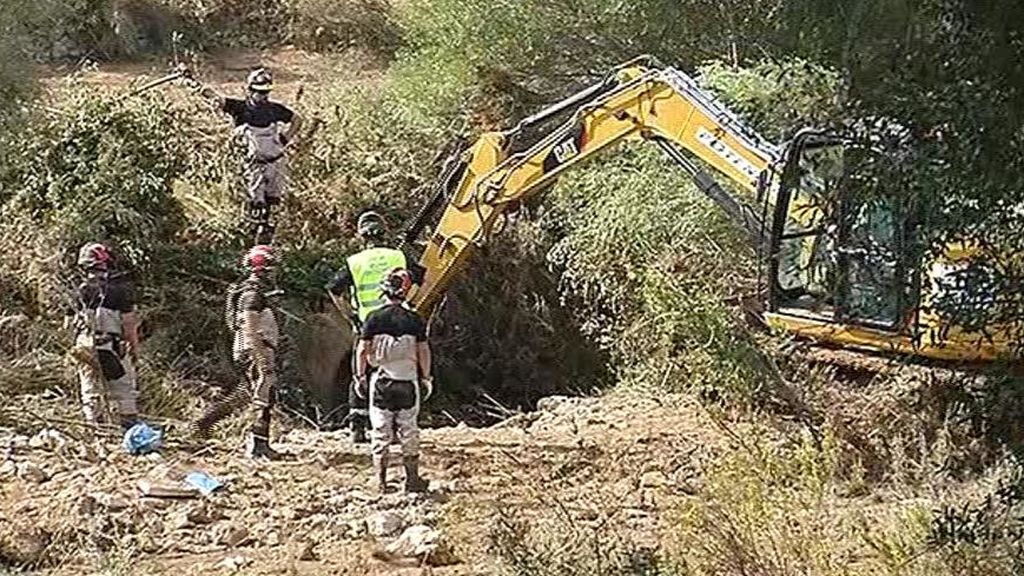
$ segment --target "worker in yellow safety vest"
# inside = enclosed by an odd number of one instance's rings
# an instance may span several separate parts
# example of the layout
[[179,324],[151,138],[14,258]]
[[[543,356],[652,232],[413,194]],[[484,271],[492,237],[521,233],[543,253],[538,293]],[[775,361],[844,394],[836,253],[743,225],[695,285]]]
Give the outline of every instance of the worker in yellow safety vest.
[[[387,223],[383,216],[374,211],[366,211],[357,220],[357,231],[364,243],[364,249],[346,258],[346,265],[337,272],[326,288],[335,297],[349,296],[354,314],[351,319],[358,333],[370,312],[385,306],[388,302],[381,290],[381,284],[391,271],[397,268],[409,270],[414,284],[422,284],[425,269],[414,262],[410,262],[402,251],[386,246]],[[359,395],[354,382],[349,382],[349,414],[348,419],[354,443],[366,443],[369,414],[367,400]]]

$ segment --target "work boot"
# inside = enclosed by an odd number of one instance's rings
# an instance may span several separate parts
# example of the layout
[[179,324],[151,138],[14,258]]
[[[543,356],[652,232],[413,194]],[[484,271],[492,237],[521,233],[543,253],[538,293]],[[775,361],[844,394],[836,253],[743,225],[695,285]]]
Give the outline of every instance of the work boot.
[[272,461],[281,459],[281,455],[270,447],[267,438],[251,433],[248,436],[246,444],[246,456],[251,459],[259,459]]
[[387,481],[387,473],[388,457],[387,453],[382,455],[373,457],[373,465],[379,491],[382,495],[386,493]]
[[350,426],[352,441],[356,444],[365,444],[369,442],[367,435],[365,418],[361,416],[352,417]]
[[419,462],[419,456],[405,456],[403,459],[403,465],[405,473],[405,492],[415,493],[424,492],[427,490],[427,482],[418,474]]

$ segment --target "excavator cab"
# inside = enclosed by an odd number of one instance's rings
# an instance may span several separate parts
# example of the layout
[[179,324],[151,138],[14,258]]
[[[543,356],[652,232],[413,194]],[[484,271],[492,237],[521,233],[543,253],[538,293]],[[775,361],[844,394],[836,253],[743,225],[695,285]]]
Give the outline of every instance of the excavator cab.
[[877,152],[868,145],[827,133],[808,130],[798,133],[786,149],[774,192],[767,192],[768,183],[760,183],[759,197],[772,199],[766,207],[772,214],[761,257],[765,266],[766,320],[774,327],[821,342],[949,360],[980,360],[1012,357],[1008,328],[991,322],[973,326],[961,317],[964,305],[942,307],[957,295],[952,277],[963,270],[976,270],[976,250],[953,246],[942,259],[926,260],[921,241],[921,209],[910,195],[892,193],[879,182],[860,177],[861,166],[872,163]]
[[804,131],[796,137],[788,151],[775,203],[769,252],[769,310],[776,312],[897,332],[906,329],[915,303],[909,271],[917,269],[907,245],[913,233],[905,207],[896,205],[892,197],[857,188],[857,179],[850,174],[851,156],[872,153],[848,140],[820,132]]

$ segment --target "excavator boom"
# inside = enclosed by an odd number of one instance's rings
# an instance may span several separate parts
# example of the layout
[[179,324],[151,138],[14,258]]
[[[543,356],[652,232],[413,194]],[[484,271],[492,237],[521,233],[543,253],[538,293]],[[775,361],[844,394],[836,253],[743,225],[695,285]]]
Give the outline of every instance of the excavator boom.
[[[510,131],[485,133],[467,150],[446,179],[447,206],[428,241],[420,261],[427,271],[425,283],[412,295],[412,303],[419,313],[429,316],[456,274],[465,266],[474,251],[488,242],[509,208],[547,187],[562,173],[621,140],[642,138],[655,141],[673,157],[704,191],[756,237],[766,229],[756,210],[720,187],[715,180],[703,172],[684,150],[726,176],[755,199],[759,180],[780,161],[780,150],[742,123],[739,118],[703,90],[686,74],[672,67],[648,68],[633,62],[614,70],[606,79],[526,119]],[[512,151],[513,142],[524,130],[571,110],[571,117],[524,150]]]

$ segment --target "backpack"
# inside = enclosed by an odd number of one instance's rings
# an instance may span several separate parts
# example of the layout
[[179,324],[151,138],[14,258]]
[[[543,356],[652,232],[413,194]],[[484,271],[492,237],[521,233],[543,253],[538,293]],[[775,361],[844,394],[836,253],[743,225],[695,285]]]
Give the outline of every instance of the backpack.
[[229,285],[226,291],[224,316],[226,325],[229,330],[233,332],[239,328],[239,321],[238,308],[241,296],[245,289],[246,285],[246,281],[238,281]]

